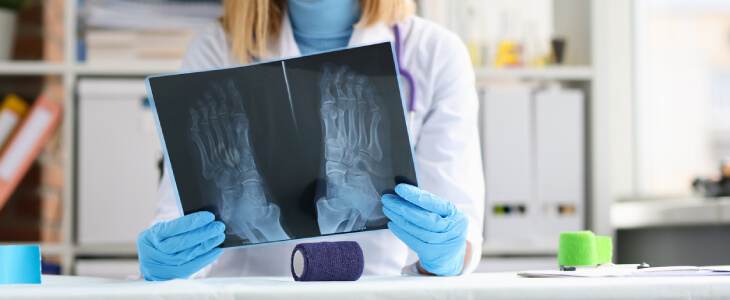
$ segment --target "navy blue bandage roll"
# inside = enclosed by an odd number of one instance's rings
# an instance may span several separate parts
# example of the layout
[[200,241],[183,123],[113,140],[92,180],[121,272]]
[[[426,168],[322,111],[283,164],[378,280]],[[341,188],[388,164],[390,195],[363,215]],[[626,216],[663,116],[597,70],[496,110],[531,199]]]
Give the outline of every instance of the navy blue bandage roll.
[[364,267],[364,259],[363,252],[359,244],[353,241],[343,241],[339,242],[299,243],[293,250],[291,261],[291,269],[293,277],[297,281],[356,281],[361,277]]

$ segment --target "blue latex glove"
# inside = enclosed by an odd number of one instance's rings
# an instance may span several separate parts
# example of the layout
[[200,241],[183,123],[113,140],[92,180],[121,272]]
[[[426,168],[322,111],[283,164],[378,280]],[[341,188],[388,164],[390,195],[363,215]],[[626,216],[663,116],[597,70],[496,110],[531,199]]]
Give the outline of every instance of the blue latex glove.
[[396,195],[387,194],[382,196],[384,214],[391,220],[387,225],[395,235],[418,254],[422,268],[436,275],[449,276],[459,275],[462,271],[466,249],[466,238],[468,226],[468,219],[464,213],[449,201],[433,195],[428,192],[408,184],[398,184],[395,189]]
[[224,241],[225,237],[224,233],[225,225],[221,222],[215,221],[215,217],[211,212],[204,211],[187,215],[168,222],[160,222],[139,234],[137,241],[138,253],[140,264],[140,269],[145,279],[152,281],[168,280],[178,278],[187,278],[220,257],[223,250],[216,247]]

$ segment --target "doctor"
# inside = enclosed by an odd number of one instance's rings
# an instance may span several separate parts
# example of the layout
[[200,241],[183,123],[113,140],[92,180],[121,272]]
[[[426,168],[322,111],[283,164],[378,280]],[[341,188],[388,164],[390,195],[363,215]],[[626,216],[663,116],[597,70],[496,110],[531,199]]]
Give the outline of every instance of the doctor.
[[[322,240],[352,240],[361,244],[365,257],[365,274],[376,275],[417,274],[451,276],[472,272],[478,264],[481,256],[484,187],[477,124],[477,99],[474,74],[466,48],[456,35],[435,24],[413,15],[414,5],[411,0],[224,0],[224,14],[222,18],[202,31],[193,41],[189,47],[182,66],[183,71],[219,68],[255,61],[290,57],[316,52],[389,40],[397,43],[403,86],[407,106],[413,114],[410,128],[422,189],[404,184],[396,186],[396,195],[384,195],[382,199],[390,230],[365,234],[336,237]],[[290,254],[296,243],[287,243],[222,251],[215,247],[223,241],[224,224],[215,220],[212,213],[200,212],[180,217],[168,177],[165,173],[160,187],[155,224],[138,236],[140,268],[146,280],[166,280],[174,278],[240,276],[290,276]]]

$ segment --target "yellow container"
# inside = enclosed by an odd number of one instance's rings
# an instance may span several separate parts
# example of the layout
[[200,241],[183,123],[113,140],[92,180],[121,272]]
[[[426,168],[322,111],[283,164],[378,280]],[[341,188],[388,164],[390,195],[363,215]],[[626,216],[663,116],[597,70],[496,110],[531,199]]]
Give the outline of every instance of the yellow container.
[[29,107],[27,103],[18,96],[14,94],[8,94],[0,106],[0,149],[2,149],[8,141],[28,111]]

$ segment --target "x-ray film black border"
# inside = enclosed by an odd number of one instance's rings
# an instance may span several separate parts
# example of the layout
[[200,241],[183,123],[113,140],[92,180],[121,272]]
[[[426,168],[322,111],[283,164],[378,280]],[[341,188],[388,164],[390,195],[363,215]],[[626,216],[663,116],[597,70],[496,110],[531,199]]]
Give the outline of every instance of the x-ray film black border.
[[[180,216],[184,216],[184,212],[179,195],[178,189],[172,169],[172,165],[169,157],[164,136],[162,131],[161,124],[157,110],[150,82],[150,78],[158,76],[150,76],[145,79],[145,84],[148,95],[151,110],[152,110],[157,129],[158,136],[161,144],[162,149],[166,167],[170,179],[173,192],[177,205],[178,211]],[[165,184],[162,181],[161,184]]]

